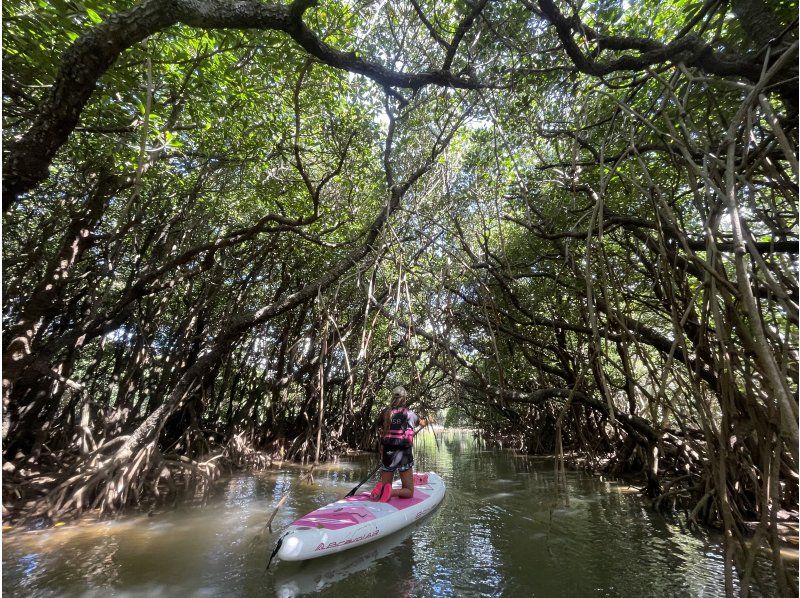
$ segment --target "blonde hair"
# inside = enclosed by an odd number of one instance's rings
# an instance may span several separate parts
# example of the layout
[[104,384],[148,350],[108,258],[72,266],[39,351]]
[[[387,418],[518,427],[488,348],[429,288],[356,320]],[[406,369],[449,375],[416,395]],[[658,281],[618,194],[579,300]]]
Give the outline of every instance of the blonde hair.
[[407,393],[406,389],[402,386],[396,386],[392,391],[392,395],[391,408],[398,408],[405,407],[407,402]]

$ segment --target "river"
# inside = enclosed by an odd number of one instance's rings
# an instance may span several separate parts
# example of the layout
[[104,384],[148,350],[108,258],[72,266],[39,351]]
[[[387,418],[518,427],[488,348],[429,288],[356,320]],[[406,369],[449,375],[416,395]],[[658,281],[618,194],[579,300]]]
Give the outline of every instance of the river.
[[[302,469],[292,465],[227,478],[205,505],[185,504],[148,516],[127,516],[111,521],[87,522],[39,531],[6,531],[3,535],[3,590],[13,596],[291,596],[318,593],[327,596],[543,596],[724,596],[722,547],[718,538],[707,532],[689,532],[677,518],[658,516],[630,486],[583,472],[567,471],[565,480],[557,481],[552,459],[527,457],[508,450],[486,449],[468,432],[441,433],[438,444],[429,432],[420,435],[415,449],[418,471],[438,471],[448,485],[445,499],[435,512],[418,523],[383,540],[328,557],[302,563],[275,562],[265,571],[267,558],[281,528],[302,515],[345,494],[374,465],[374,457],[363,455],[316,467],[313,486],[299,480]],[[280,498],[290,489],[291,495],[275,517],[273,534],[259,533]]]

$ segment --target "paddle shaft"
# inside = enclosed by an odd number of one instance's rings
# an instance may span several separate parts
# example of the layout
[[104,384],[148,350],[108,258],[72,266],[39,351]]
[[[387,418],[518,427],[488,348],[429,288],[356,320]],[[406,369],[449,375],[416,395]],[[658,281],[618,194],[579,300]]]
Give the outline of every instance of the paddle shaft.
[[[363,484],[373,477],[376,472],[380,469],[381,465],[379,461],[379,464],[355,487],[349,492],[345,496],[345,498],[353,496]],[[413,436],[415,437],[419,431],[423,429],[423,426],[421,426],[415,430]]]

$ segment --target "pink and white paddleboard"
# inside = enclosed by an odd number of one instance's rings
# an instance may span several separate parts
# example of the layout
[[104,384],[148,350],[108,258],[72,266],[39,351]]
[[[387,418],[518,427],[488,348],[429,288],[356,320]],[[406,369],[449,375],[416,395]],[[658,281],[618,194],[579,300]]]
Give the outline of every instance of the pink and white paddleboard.
[[[305,515],[291,524],[282,538],[282,543],[277,553],[278,558],[289,561],[305,560],[332,554],[385,537],[413,523],[431,512],[443,499],[445,491],[444,483],[438,475],[432,472],[425,474],[415,474],[415,479],[427,481],[415,485],[414,497],[406,499],[394,497],[387,503],[371,502],[366,492],[334,502]],[[402,486],[398,479],[393,485],[394,489]]]

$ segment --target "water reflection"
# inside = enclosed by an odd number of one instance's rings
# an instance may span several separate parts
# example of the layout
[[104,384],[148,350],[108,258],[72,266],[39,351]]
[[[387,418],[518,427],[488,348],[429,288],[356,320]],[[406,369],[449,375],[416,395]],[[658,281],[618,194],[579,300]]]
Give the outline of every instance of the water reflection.
[[653,514],[630,488],[579,472],[568,472],[558,480],[551,460],[483,449],[469,434],[442,434],[439,450],[430,434],[423,434],[415,451],[419,470],[439,471],[449,488],[440,509],[412,527],[380,541],[314,561],[277,564],[265,572],[266,558],[278,534],[258,537],[275,505],[290,489],[292,493],[272,524],[276,532],[299,516],[342,496],[372,468],[374,457],[364,456],[316,468],[314,486],[299,482],[303,468],[290,465],[257,474],[235,476],[221,483],[216,495],[202,508],[186,506],[151,517],[141,516],[26,533],[3,534],[3,583],[9,595],[135,596],[294,596],[320,593],[329,596],[529,596],[631,596],[724,596],[722,553],[718,540],[707,534],[686,532],[678,523]]
[[310,561],[285,563],[275,570],[275,588],[277,596],[285,598],[321,591],[354,574],[370,568],[377,562],[397,552],[398,558],[402,552],[408,552],[412,545],[410,539],[421,522],[395,534],[372,543],[360,546],[350,550]]

